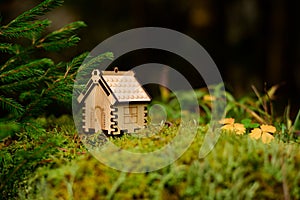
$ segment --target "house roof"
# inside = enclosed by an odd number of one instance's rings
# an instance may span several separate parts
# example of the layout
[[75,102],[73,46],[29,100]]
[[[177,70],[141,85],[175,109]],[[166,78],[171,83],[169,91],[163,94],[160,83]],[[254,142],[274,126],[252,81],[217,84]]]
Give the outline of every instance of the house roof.
[[121,102],[138,101],[150,101],[150,98],[135,77],[133,72],[129,70],[129,73],[123,73],[118,72],[114,74],[113,74],[102,72],[102,76],[104,80],[114,95],[117,101]]
[[102,71],[101,74],[99,70],[92,71],[92,76],[89,82],[93,82],[95,84],[91,85],[87,84],[86,86],[87,88],[79,96],[77,101],[82,102],[96,84],[99,84],[106,92],[108,96],[112,93],[112,95],[116,101],[121,102],[119,103],[126,102],[137,102],[148,101],[152,100],[140,84],[134,75],[135,75],[133,71],[118,71],[118,68],[113,71]]

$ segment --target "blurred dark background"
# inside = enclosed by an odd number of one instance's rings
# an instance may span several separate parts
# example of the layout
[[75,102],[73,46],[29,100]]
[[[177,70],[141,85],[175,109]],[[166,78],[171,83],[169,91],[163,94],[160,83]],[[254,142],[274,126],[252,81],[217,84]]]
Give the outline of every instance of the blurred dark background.
[[[80,33],[82,39],[77,48],[70,49],[62,54],[52,55],[59,60],[65,60],[84,51],[90,51],[102,41],[113,35],[126,30],[139,27],[150,26],[163,27],[173,29],[183,33],[191,37],[203,46],[208,52],[217,65],[222,75],[228,90],[238,97],[252,92],[251,85],[255,86],[262,92],[265,86],[270,87],[275,84],[280,84],[276,101],[280,113],[289,102],[292,106],[292,116],[298,112],[300,96],[300,1],[288,0],[230,0],[226,1],[220,0],[172,0],[127,0],[123,1],[101,0],[65,0],[64,6],[49,13],[46,17],[53,21],[50,30],[54,30],[72,21],[81,20],[87,23],[88,27]],[[191,68],[188,64],[172,55],[162,56],[161,52],[157,53],[150,51],[140,51],[120,58],[113,63],[126,69],[143,63],[154,62],[160,62],[171,66],[176,65],[188,74]],[[38,4],[41,0],[0,0],[1,12],[3,20],[2,24],[6,24],[22,12],[31,8]],[[192,81],[195,88],[205,86],[194,77]]]

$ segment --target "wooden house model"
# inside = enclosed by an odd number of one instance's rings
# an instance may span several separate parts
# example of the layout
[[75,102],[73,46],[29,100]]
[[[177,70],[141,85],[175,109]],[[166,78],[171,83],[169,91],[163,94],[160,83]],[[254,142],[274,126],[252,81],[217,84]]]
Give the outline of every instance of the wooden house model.
[[107,134],[117,134],[129,132],[134,132],[146,125],[147,111],[147,105],[151,99],[149,96],[137,80],[133,71],[119,71],[116,67],[113,71],[100,71],[96,69],[92,71],[91,77],[84,89],[78,97],[77,100],[82,106],[82,128],[84,133],[94,133],[100,131],[102,131]]

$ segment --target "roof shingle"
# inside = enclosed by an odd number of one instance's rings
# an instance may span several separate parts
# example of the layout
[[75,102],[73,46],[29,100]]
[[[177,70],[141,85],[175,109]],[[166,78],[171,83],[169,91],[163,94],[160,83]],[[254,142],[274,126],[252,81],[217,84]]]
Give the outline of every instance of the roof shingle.
[[117,101],[121,102],[140,101],[149,101],[151,100],[147,93],[145,91],[137,80],[134,75],[134,73],[116,73],[115,75],[107,74],[103,73],[102,76],[105,81],[110,88],[114,95],[117,99]]

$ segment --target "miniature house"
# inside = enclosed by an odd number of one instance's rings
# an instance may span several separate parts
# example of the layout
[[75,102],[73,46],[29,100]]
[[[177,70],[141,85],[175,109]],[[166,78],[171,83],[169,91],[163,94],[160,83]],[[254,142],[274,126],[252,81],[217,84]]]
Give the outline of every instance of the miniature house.
[[82,93],[78,96],[77,100],[82,106],[82,116],[83,114],[82,127],[84,133],[94,133],[102,130],[104,133],[111,134],[118,134],[128,132],[134,132],[146,125],[147,111],[147,105],[151,99],[137,80],[133,71],[119,71],[116,67],[114,71],[100,71],[96,69],[92,71],[91,77]]

